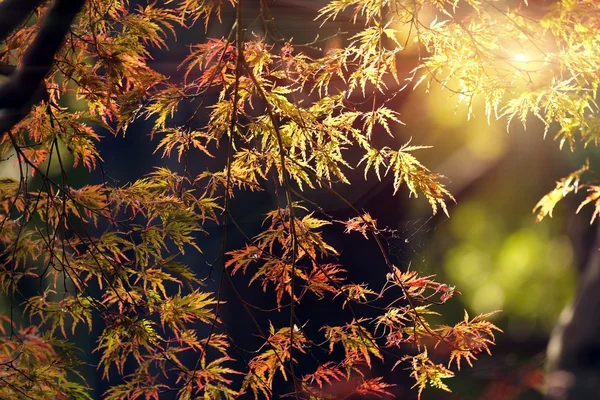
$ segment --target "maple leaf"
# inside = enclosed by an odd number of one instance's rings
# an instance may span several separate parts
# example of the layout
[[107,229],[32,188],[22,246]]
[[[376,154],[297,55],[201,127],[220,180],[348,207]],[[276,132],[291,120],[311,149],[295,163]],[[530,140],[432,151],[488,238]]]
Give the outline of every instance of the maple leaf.
[[333,326],[325,326],[322,328],[325,332],[325,336],[329,343],[329,351],[332,353],[335,343],[341,343],[344,349],[346,355],[346,359],[353,364],[356,362],[360,363],[361,357],[357,358],[353,357],[359,353],[370,368],[371,364],[371,354],[383,361],[383,357],[370,332],[363,327],[361,323],[365,322],[365,319],[358,320],[354,320],[350,323],[343,326],[331,327]]
[[341,293],[336,293],[335,297],[340,296],[344,296],[344,302],[342,306],[344,308],[349,301],[365,302],[364,303],[368,302],[367,295],[377,295],[377,293],[368,288],[366,283],[358,284],[351,283],[341,286]]
[[454,373],[440,364],[436,364],[431,361],[428,356],[426,347],[421,353],[416,356],[408,356],[397,362],[394,367],[403,361],[409,361],[411,365],[411,371],[410,376],[414,378],[416,382],[413,386],[418,388],[418,399],[420,400],[422,392],[427,385],[449,392],[452,392],[447,385],[442,381],[445,379],[454,377]]
[[314,373],[305,375],[303,378],[303,381],[317,384],[319,388],[323,388],[324,384],[330,385],[334,381],[338,381],[344,377],[344,373],[340,370],[338,365],[330,361],[323,364],[319,365]]
[[[556,182],[556,186],[554,190],[545,195],[536,205],[533,210],[534,214],[537,211],[536,221],[540,222],[544,217],[548,216],[552,217],[552,213],[558,202],[567,196],[569,193],[574,192],[576,193],[580,185],[579,184],[581,177],[585,172],[589,170],[589,161],[587,161],[581,168]],[[578,211],[584,206],[583,202],[578,209]],[[586,204],[594,200],[593,199],[585,203]]]
[[250,263],[258,261],[261,257],[262,253],[261,249],[255,246],[250,245],[246,245],[244,249],[230,251],[227,254],[233,257],[225,263],[225,267],[229,267],[233,266],[232,273],[233,275],[241,269],[244,274],[247,268]]
[[589,194],[588,195],[585,200],[581,202],[576,211],[577,214],[582,208],[591,203],[594,203],[594,210],[592,216],[590,220],[590,224],[593,224],[594,220],[600,215],[600,186],[594,185],[588,185],[587,190]]
[[165,135],[158,144],[155,152],[162,148],[163,152],[162,157],[170,156],[172,150],[177,146],[178,161],[180,161],[183,154],[194,148],[201,151],[212,158],[214,157],[206,148],[206,143],[202,143],[207,141],[208,135],[202,132],[196,131],[187,131],[176,128],[166,128],[156,133],[165,134]]
[[451,344],[452,350],[448,366],[450,366],[454,360],[459,370],[460,370],[462,358],[472,367],[472,360],[476,359],[475,355],[483,351],[491,355],[489,346],[495,344],[495,340],[494,331],[502,332],[502,330],[490,322],[485,319],[500,311],[495,311],[477,316],[470,320],[466,309],[464,312],[464,319],[452,327],[448,326],[443,326],[438,329],[438,333],[443,337],[445,341]]
[[[220,21],[221,19],[221,11],[224,0],[182,0],[178,7],[178,13],[180,16],[182,22],[188,20],[190,17],[192,25],[196,23],[198,19],[203,18],[205,29],[207,30],[211,15],[214,13]],[[228,0],[231,5],[236,5],[236,0]]]
[[374,396],[378,398],[382,398],[385,396],[394,396],[388,389],[397,385],[382,382],[383,377],[378,377],[376,378],[366,379],[359,384],[355,389],[354,392],[358,394],[365,395]]
[[306,282],[306,289],[312,292],[322,299],[326,291],[337,295],[339,286],[345,279],[344,277],[337,275],[347,271],[338,264],[320,264],[314,263],[311,272],[307,274],[307,276],[300,275],[301,278],[305,278]]
[[435,215],[439,205],[448,217],[448,213],[445,198],[446,197],[454,201],[453,197],[443,185],[438,182],[442,175],[429,173],[429,170],[420,163],[411,153],[411,151],[428,148],[428,146],[411,146],[407,143],[397,151],[386,149],[385,153],[388,158],[388,168],[385,173],[392,170],[394,174],[394,193],[396,193],[403,182],[408,186],[411,195],[418,196],[417,188],[424,194],[430,204]]
[[214,312],[211,307],[217,304],[217,300],[213,299],[211,293],[204,293],[197,291],[183,296],[179,295],[171,297],[160,306],[160,313],[161,323],[163,327],[167,324],[176,335],[185,327],[184,323],[190,323],[196,320],[206,323],[211,323],[214,319]]
[[269,336],[264,344],[269,347],[250,360],[248,364],[251,372],[244,380],[241,391],[243,392],[250,389],[253,393],[256,400],[261,393],[269,398],[275,374],[279,371],[285,380],[287,380],[285,364],[286,361],[296,362],[296,360],[290,359],[291,347],[302,353],[305,353],[305,347],[308,343],[308,341],[301,331],[294,326],[294,341],[291,342],[290,327],[286,327],[276,330],[272,324],[270,324],[269,331]]
[[345,227],[344,233],[349,233],[354,231],[361,233],[364,238],[368,240],[367,232],[377,232],[376,224],[376,220],[372,218],[369,213],[364,213],[362,216],[354,217],[345,222],[343,221],[335,221],[342,223]]

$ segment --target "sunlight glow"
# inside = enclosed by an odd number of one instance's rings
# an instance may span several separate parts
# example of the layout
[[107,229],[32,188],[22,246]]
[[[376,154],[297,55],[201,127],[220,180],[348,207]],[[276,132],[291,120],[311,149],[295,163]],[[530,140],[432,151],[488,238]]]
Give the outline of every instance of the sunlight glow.
[[514,61],[525,63],[529,61],[529,57],[524,53],[517,53],[513,58]]

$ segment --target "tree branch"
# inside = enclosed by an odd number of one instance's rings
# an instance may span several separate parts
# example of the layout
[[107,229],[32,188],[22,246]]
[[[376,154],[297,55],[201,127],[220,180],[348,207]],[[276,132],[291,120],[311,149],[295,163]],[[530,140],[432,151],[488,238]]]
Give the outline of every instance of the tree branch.
[[17,28],[21,23],[25,22],[26,18],[40,5],[41,0],[6,0],[0,3],[0,41],[5,40],[9,34]]
[[[33,42],[26,51],[23,57],[21,65],[10,77],[8,81],[0,87],[0,134],[8,131],[28,114],[36,100],[41,100],[44,94],[43,80],[50,71],[56,54],[63,42],[72,22],[85,3],[85,0],[55,0],[47,14],[41,27]],[[0,15],[4,15],[1,8]],[[13,4],[13,0],[7,3]],[[28,2],[31,0],[22,0]]]
[[547,400],[576,400],[597,398],[600,388],[600,334],[600,224],[585,272],[580,276],[578,288],[573,304],[564,310],[557,325],[552,333],[548,347]]

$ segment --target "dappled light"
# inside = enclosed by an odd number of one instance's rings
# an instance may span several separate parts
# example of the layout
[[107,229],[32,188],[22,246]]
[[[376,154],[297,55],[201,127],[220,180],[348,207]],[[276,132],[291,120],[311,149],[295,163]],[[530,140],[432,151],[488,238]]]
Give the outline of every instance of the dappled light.
[[600,333],[600,237],[595,228],[600,218],[599,139],[600,3],[590,0],[171,0],[0,0],[0,389],[0,399],[95,399],[119,400],[266,399],[326,400],[343,399],[585,400],[600,397],[597,338]]

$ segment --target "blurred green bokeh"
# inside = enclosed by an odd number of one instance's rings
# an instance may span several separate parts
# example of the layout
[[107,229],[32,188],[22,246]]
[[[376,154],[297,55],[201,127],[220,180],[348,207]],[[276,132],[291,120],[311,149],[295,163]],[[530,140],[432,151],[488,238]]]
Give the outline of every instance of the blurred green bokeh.
[[572,245],[566,235],[552,235],[547,224],[532,225],[530,217],[515,229],[511,229],[502,223],[503,215],[480,202],[468,201],[456,207],[447,230],[455,244],[445,256],[443,262],[444,271],[448,278],[458,286],[463,294],[462,298],[467,308],[477,314],[503,309],[507,323],[508,334],[523,335],[523,327],[537,327],[546,333],[552,328],[560,312],[572,295],[575,279],[575,270]]

